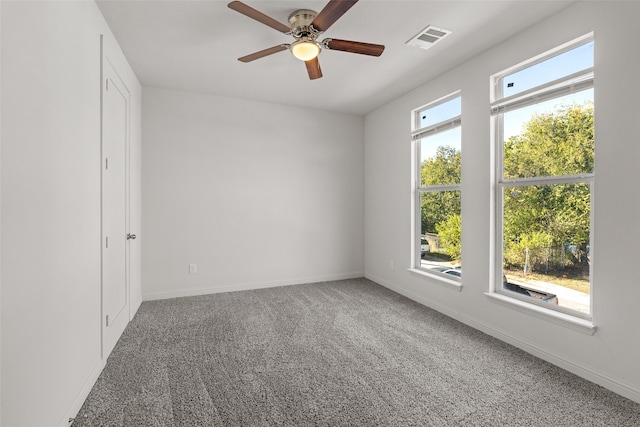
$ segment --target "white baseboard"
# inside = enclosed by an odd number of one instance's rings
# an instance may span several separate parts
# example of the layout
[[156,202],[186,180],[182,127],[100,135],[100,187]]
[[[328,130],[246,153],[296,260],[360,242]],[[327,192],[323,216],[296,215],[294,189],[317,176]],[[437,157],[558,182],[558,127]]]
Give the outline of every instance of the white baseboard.
[[76,417],[86,399],[101,373],[106,363],[101,359],[99,359],[79,392],[73,402],[57,425],[57,427],[68,427],[72,425],[69,420]]
[[507,343],[576,375],[601,386],[633,401],[640,403],[640,390],[619,380],[576,363],[511,334],[471,317],[439,305],[421,296],[400,287],[383,279],[370,275],[364,274],[366,278],[406,297],[435,310],[471,327]]
[[331,275],[303,277],[278,281],[260,282],[249,282],[223,286],[219,286],[179,291],[174,291],[146,294],[144,294],[144,287],[142,300],[145,301],[203,295],[219,293],[249,290],[285,286],[340,280],[350,279],[364,277],[363,271]]

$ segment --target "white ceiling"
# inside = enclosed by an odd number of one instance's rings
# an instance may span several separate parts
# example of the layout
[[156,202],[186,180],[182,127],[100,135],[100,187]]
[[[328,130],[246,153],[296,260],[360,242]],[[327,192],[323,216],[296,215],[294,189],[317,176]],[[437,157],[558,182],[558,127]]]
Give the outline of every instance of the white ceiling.
[[[324,77],[317,80],[309,80],[304,64],[285,51],[248,63],[241,63],[236,58],[273,46],[291,42],[293,38],[229,9],[226,1],[100,0],[98,5],[138,77],[143,85],[349,113],[366,114],[442,73],[575,2],[575,0],[557,1],[539,1],[505,0],[493,1],[361,0],[319,38],[331,37],[386,45],[384,53],[379,58],[336,51],[323,51],[319,58]],[[328,1],[304,0],[275,1],[245,0],[246,4],[285,24],[290,13],[303,8],[320,11]],[[407,41],[428,25],[433,25],[453,32],[428,50],[405,45]]]

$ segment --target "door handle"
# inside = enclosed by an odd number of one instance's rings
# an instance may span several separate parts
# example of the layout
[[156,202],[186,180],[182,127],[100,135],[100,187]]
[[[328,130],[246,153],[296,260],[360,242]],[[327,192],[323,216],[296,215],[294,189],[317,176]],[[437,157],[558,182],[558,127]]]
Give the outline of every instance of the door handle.
[[134,234],[127,234],[127,240],[132,239],[136,239],[136,235]]

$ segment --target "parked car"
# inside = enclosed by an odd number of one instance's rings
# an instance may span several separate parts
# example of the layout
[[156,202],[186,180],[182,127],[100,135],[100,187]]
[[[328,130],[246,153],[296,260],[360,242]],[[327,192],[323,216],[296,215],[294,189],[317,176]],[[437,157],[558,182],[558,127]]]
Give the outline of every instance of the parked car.
[[[503,289],[504,289],[523,295],[539,299],[543,301],[558,305],[559,304],[557,296],[554,294],[537,289],[532,288],[524,285],[509,283],[504,272],[503,275]],[[461,267],[435,267],[434,270],[461,278],[462,271]]]
[[528,286],[511,283],[509,283],[505,275],[503,273],[503,289],[504,289],[523,295],[539,299],[543,301],[558,305],[558,299],[556,295],[551,293],[529,287]]
[[421,240],[421,255],[423,255],[430,252],[430,247],[428,242],[426,238],[422,237]]
[[451,268],[444,270],[443,273],[451,275],[458,277],[461,277],[462,270],[459,268]]

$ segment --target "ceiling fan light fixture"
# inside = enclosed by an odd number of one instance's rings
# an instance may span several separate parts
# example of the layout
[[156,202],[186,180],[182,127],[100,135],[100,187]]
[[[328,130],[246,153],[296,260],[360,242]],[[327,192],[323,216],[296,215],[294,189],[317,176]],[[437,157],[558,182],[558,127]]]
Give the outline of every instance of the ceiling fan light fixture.
[[302,39],[293,43],[290,48],[293,55],[298,59],[303,61],[307,61],[311,60],[315,58],[319,55],[321,48],[317,42],[309,40]]

